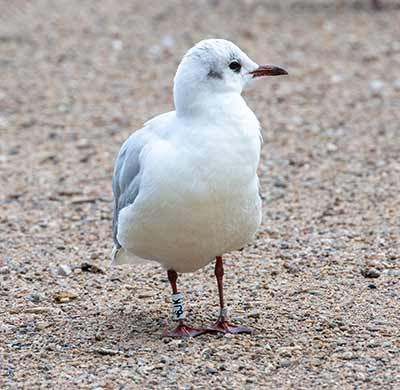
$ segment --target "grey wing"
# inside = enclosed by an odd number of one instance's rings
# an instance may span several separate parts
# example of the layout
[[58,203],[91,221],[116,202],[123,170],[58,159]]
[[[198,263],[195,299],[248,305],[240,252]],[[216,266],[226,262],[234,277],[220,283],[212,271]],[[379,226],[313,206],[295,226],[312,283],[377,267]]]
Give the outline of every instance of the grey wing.
[[123,145],[120,150],[116,160],[112,184],[114,200],[113,220],[112,225],[114,243],[118,249],[121,246],[117,239],[118,227],[118,217],[121,210],[135,201],[139,191],[141,175],[140,154],[148,140],[149,136],[141,130],[131,135]]
[[121,148],[116,161],[112,185],[114,198],[113,229],[113,234],[114,242],[117,248],[121,246],[117,239],[118,227],[118,218],[120,211],[128,205],[133,204],[139,192],[142,169],[140,162],[140,156],[143,149],[147,144],[160,138],[164,138],[169,130],[167,124],[170,119],[175,117],[175,112],[171,111],[160,115],[146,122],[143,128],[137,131],[128,138]]

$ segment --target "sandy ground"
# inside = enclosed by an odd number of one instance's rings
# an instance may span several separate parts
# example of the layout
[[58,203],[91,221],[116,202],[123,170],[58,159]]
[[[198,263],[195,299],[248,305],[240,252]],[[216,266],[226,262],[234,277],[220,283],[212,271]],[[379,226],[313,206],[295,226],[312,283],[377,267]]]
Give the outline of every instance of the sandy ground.
[[[232,388],[311,389],[400,389],[400,72],[400,9],[397,1],[384,0],[385,10],[373,13],[368,1],[293,0],[283,1],[81,1],[20,0],[0,3],[0,359],[0,387],[9,389]],[[261,121],[265,140],[259,172],[264,195],[263,224],[255,241],[243,251],[226,255],[226,292],[232,319],[255,328],[253,336],[204,336],[188,340],[160,339],[170,310],[170,289],[164,273],[156,266],[110,268],[111,232],[111,177],[115,155],[124,139],[148,118],[172,108],[171,86],[175,69],[183,53],[196,42],[207,37],[223,37],[238,43],[255,61],[277,63],[288,69],[291,77],[266,79],[244,95]],[[180,277],[181,290],[186,293],[189,316],[193,325],[213,323],[219,310],[212,263],[203,270]]]

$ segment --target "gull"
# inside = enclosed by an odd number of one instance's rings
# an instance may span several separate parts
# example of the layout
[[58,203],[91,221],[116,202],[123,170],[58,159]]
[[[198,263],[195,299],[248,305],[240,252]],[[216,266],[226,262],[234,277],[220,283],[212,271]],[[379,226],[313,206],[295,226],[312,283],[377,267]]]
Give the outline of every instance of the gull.
[[[222,39],[207,39],[198,43],[185,54],[176,71],[173,90],[175,110],[155,117],[144,124],[143,128],[134,132],[123,144],[116,159],[113,181],[114,206],[113,227],[114,248],[112,254],[113,264],[137,264],[144,261],[158,262],[166,270],[172,289],[172,314],[177,327],[162,334],[168,337],[193,337],[206,332],[251,333],[251,328],[234,324],[229,321],[223,294],[223,254],[242,248],[251,242],[261,222],[261,200],[257,172],[261,143],[260,123],[241,95],[243,88],[252,80],[265,76],[287,75],[285,69],[272,65],[258,65],[233,43]],[[220,314],[216,323],[208,328],[194,328],[185,323],[184,297],[177,287],[178,273],[191,273],[207,265],[216,258],[215,271],[219,295]]]

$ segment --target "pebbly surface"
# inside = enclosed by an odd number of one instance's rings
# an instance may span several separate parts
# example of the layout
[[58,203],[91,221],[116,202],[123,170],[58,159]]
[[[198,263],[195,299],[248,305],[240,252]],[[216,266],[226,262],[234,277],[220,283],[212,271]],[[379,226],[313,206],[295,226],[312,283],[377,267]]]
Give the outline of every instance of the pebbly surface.
[[[384,10],[373,11],[368,1],[289,0],[285,1],[111,1],[45,0],[1,3],[0,8],[0,387],[6,389],[135,389],[260,388],[283,389],[400,389],[400,71],[400,9],[396,1],[384,0]],[[222,37],[234,41],[257,62],[277,63],[288,69],[290,77],[264,79],[244,95],[261,121],[265,142],[259,171],[264,198],[264,219],[256,240],[241,252],[226,255],[226,295],[232,320],[254,327],[253,336],[207,335],[187,340],[160,339],[170,313],[170,291],[166,276],[156,265],[110,268],[111,234],[111,180],[114,158],[122,142],[148,118],[173,108],[171,90],[175,69],[186,49],[205,37]],[[200,272],[181,276],[178,283],[185,294],[191,325],[212,324],[219,310],[212,263]]]

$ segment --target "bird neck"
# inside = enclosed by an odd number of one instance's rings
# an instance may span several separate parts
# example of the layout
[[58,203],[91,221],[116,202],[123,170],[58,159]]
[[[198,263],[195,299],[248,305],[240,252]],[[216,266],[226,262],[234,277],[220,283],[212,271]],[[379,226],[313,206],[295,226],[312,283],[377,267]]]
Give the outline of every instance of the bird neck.
[[196,91],[195,96],[185,96],[179,95],[179,97],[174,99],[176,111],[178,117],[206,117],[209,119],[215,118],[216,119],[222,115],[229,115],[239,111],[244,108],[248,107],[241,95],[237,91],[210,94],[208,90],[207,93],[202,91]]

